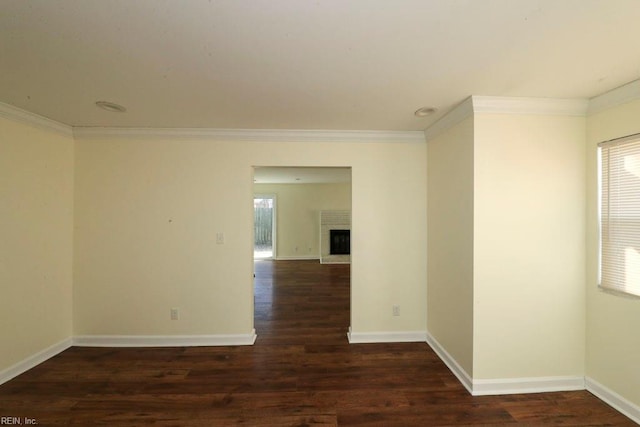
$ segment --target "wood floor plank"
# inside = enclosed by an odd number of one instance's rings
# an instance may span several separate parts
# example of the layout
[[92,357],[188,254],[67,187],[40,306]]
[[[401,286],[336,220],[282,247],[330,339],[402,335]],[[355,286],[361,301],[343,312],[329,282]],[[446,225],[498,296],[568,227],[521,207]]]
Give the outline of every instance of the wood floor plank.
[[30,417],[40,425],[119,426],[432,426],[631,426],[633,422],[585,391],[472,397],[426,343],[349,344],[346,336],[350,320],[350,265],[322,265],[315,261],[260,261],[255,263],[255,326],[258,336],[254,346],[154,348],[71,348],[0,387],[0,416]]

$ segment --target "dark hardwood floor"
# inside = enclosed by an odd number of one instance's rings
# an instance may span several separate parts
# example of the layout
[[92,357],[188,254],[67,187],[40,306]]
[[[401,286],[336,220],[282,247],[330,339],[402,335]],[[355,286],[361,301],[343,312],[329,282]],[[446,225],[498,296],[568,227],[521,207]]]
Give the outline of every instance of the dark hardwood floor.
[[177,426],[221,426],[234,425],[257,426],[546,426],[626,426],[634,423],[585,391],[503,396],[471,397],[426,343],[374,344],[349,345],[346,336],[349,319],[349,265],[321,265],[315,261],[257,261],[256,265],[255,295],[257,340],[254,346],[169,348],[71,348],[0,387],[0,417],[29,417],[40,425]]

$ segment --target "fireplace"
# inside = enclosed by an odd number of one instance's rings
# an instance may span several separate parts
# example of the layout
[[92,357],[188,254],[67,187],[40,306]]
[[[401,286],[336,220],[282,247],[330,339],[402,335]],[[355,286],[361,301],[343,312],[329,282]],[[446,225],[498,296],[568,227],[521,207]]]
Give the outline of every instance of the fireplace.
[[350,241],[351,219],[351,212],[348,210],[333,210],[329,211],[320,211],[319,220],[320,218],[320,237],[320,262],[323,264],[339,264],[351,262],[351,245]]
[[350,254],[350,230],[336,229],[332,229],[330,232],[330,255],[346,255]]

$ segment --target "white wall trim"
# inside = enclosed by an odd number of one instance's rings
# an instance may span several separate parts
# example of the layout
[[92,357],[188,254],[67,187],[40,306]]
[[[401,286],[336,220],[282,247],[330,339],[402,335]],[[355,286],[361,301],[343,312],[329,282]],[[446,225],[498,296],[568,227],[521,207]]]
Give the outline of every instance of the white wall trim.
[[586,389],[591,393],[617,410],[638,424],[640,424],[640,406],[636,405],[590,377],[585,378]]
[[585,381],[583,376],[555,376],[553,377],[510,378],[474,380],[472,382],[472,394],[475,396],[533,393],[585,390]]
[[566,99],[544,98],[510,97],[476,96],[472,96],[473,109],[474,113],[514,114],[525,115],[544,115],[577,116],[582,117],[586,115],[588,104],[588,99]]
[[425,140],[429,141],[476,113],[536,115],[585,116],[590,102],[586,99],[566,99],[544,98],[512,97],[478,96],[473,95],[466,99],[425,130]]
[[83,347],[166,347],[199,346],[224,346],[247,345],[253,345],[257,337],[255,330],[248,334],[226,335],[147,335],[143,336],[129,335],[93,335],[77,336],[73,338],[73,345]]
[[275,259],[278,260],[319,260],[320,258],[316,255],[317,256],[312,255],[306,256],[303,255],[299,256],[276,256]]
[[426,331],[410,331],[388,332],[353,332],[350,327],[347,336],[350,344],[365,343],[382,343],[405,342],[426,342]]
[[468,391],[474,396],[548,392],[581,390],[585,389],[585,381],[583,376],[568,376],[546,377],[493,379],[488,379],[474,380],[448,352],[444,348],[433,336],[427,333],[427,342],[434,351]]
[[471,376],[466,371],[444,348],[431,334],[427,333],[427,343],[457,378],[470,394],[473,394],[473,382]]
[[67,338],[41,351],[36,353],[17,363],[1,371],[0,372],[0,384],[2,384],[33,368],[43,362],[71,347],[72,345],[72,338]]
[[424,131],[425,139],[427,142],[433,139],[447,130],[453,127],[467,118],[473,116],[473,108],[472,97],[468,97],[463,101],[430,126]]
[[10,105],[5,103],[0,103],[0,116],[5,118],[27,124],[42,129],[51,131],[72,137],[73,135],[73,128],[67,125],[50,119]]
[[73,127],[73,133],[77,138],[151,138],[190,139],[202,139],[220,141],[271,142],[387,142],[410,143],[424,143],[424,133],[420,131],[377,131],[355,130],[312,130],[236,129],[182,128],[137,128]]
[[636,80],[590,99],[589,103],[588,114],[591,115],[628,102],[640,99],[640,80]]

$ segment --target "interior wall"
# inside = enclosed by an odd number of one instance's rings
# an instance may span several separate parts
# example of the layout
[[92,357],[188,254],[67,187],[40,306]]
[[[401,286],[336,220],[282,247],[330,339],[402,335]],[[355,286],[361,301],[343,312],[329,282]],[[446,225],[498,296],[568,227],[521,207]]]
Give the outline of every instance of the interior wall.
[[277,201],[276,254],[279,259],[311,258],[320,259],[319,224],[319,212],[323,210],[351,210],[351,183],[327,183],[325,184],[254,184],[254,194],[275,194]]
[[[327,166],[352,167],[352,201],[353,231],[351,328],[354,332],[424,330],[426,319],[426,223],[426,198],[425,143],[309,143],[219,142],[203,139],[179,139],[140,137],[77,138],[76,143],[76,208],[74,302],[75,335],[156,335],[245,334],[253,329],[252,203],[254,166]],[[180,307],[180,321],[170,321],[170,307]],[[392,305],[402,305],[402,316],[392,317]],[[218,231],[225,234],[225,244],[215,244]]]
[[[251,295],[252,250],[247,238],[252,222],[252,191],[251,172],[242,149],[231,143],[209,143],[205,141],[182,141],[148,138],[130,139],[76,139],[76,211],[74,301],[74,335],[182,335],[249,334],[253,326],[253,307]],[[170,320],[171,307],[180,309],[179,321]],[[216,233],[224,233],[224,244],[216,244]]]
[[473,186],[473,118],[471,117],[428,142],[428,213],[427,217],[428,231],[428,319],[427,323],[428,331],[471,377],[473,373]]
[[0,227],[0,281],[1,287],[0,310],[2,317],[0,324],[0,339],[2,343],[0,354],[0,372],[31,356],[71,337],[72,287],[73,184],[74,153],[72,137],[0,117]]
[[[323,166],[352,167],[352,222],[351,243],[352,247],[351,272],[351,325],[353,333],[408,331],[424,331],[426,322],[426,263],[426,171],[424,165],[427,144],[417,143],[325,143],[303,144],[293,142],[278,144],[252,144],[250,152],[251,164],[258,166]],[[396,317],[391,314],[393,305],[401,306],[401,315]]]
[[585,316],[585,145],[585,117],[501,114],[475,114],[474,205],[474,379],[570,376],[584,376]]
[[640,407],[640,370],[638,366],[640,350],[640,336],[637,329],[640,324],[640,299],[627,298],[603,292],[598,289],[598,204],[597,181],[597,143],[619,137],[640,133],[640,99],[590,116],[587,121],[587,169],[588,173],[587,188],[587,302],[587,345],[586,372],[587,376]]

